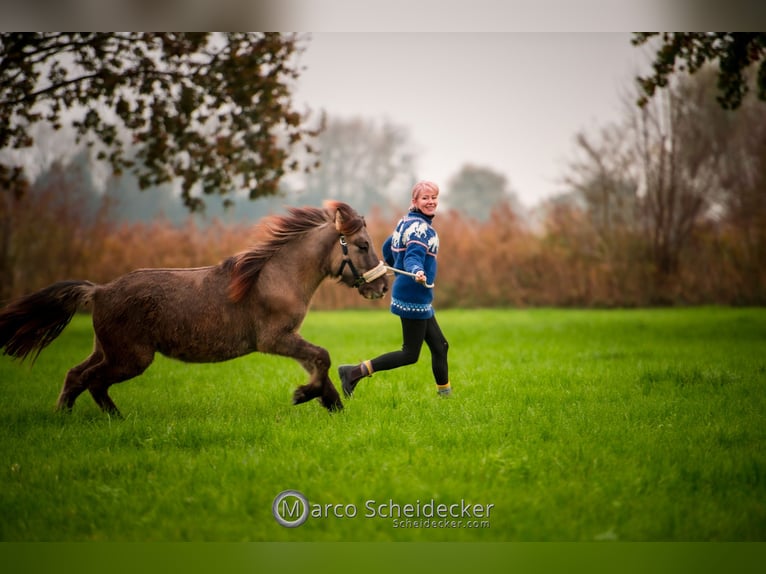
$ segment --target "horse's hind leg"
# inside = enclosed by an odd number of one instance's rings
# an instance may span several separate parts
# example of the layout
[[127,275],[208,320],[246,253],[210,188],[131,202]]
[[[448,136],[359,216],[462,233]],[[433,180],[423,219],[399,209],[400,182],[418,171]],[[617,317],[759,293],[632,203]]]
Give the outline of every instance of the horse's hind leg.
[[120,416],[119,410],[109,395],[108,390],[111,385],[130,379],[143,373],[153,360],[154,353],[152,349],[143,347],[125,348],[120,349],[118,353],[106,353],[98,339],[94,351],[88,359],[68,372],[58,403],[58,408],[64,410],[71,410],[76,398],[86,389],[90,392],[93,398],[102,410],[113,415]]
[[71,411],[76,400],[82,392],[86,391],[87,383],[82,382],[82,375],[85,370],[97,364],[103,360],[103,353],[97,340],[92,354],[83,362],[69,370],[66,376],[65,381],[57,401],[57,411]]
[[118,360],[105,355],[101,362],[88,369],[83,373],[82,378],[94,400],[104,412],[121,417],[118,409],[108,393],[108,389],[111,385],[131,379],[143,373],[153,360],[154,353],[152,349],[135,348],[129,350],[121,349]]

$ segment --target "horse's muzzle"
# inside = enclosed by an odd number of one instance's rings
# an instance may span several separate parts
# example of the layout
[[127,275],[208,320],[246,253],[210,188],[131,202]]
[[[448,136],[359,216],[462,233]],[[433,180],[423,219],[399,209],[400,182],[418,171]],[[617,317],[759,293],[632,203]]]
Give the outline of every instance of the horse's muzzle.
[[386,275],[386,268],[382,261],[378,266],[364,273],[362,277],[363,281],[358,287],[360,294],[368,299],[379,299],[383,297],[388,290],[389,285],[389,281]]
[[375,300],[380,299],[384,297],[386,292],[387,292],[387,288],[385,288],[380,291],[374,291],[367,289],[360,288],[360,293],[367,299],[371,300]]

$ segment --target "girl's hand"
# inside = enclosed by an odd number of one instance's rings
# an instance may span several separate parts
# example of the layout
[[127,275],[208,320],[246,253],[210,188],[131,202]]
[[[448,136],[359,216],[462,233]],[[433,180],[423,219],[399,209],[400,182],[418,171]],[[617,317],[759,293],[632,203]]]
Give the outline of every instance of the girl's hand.
[[425,285],[427,281],[426,275],[424,271],[421,270],[416,273],[414,278],[417,282],[422,284]]

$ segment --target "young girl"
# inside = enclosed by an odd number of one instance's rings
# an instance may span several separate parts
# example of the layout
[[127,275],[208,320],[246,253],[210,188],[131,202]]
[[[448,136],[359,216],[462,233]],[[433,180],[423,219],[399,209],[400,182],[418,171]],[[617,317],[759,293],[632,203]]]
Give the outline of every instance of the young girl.
[[438,235],[431,225],[438,203],[439,188],[434,182],[421,181],[413,186],[409,213],[399,221],[393,233],[383,244],[382,251],[386,264],[406,273],[397,274],[392,292],[391,312],[401,318],[403,341],[401,350],[390,352],[356,365],[341,365],[338,369],[344,394],[350,397],[361,378],[371,376],[374,372],[388,370],[416,363],[424,340],[430,349],[432,360],[432,369],[439,395],[446,396],[451,393],[447,362],[448,344],[437,322],[432,305],[434,283],[437,271]]

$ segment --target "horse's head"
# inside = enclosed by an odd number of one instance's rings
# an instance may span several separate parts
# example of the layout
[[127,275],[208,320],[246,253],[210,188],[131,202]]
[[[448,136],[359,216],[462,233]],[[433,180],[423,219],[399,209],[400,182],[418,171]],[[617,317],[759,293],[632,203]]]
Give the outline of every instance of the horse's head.
[[340,281],[352,287],[357,287],[361,295],[368,299],[379,299],[388,291],[389,281],[386,275],[386,268],[376,252],[372,239],[368,233],[364,219],[360,216],[348,205],[340,202],[326,202],[325,208],[334,212],[335,228],[339,235],[338,241],[340,248],[341,256],[336,275]]

